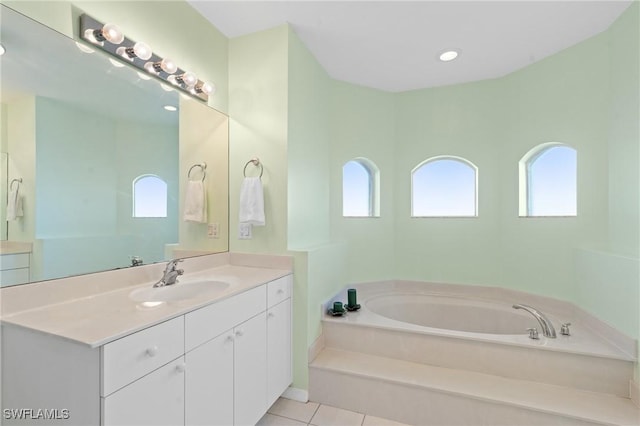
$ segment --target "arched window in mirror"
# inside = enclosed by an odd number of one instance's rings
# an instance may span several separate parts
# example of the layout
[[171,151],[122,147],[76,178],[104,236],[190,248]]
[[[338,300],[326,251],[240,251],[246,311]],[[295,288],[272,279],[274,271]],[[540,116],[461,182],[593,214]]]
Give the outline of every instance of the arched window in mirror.
[[519,214],[524,217],[545,216],[577,216],[577,151],[568,145],[553,142],[539,145],[527,153],[519,162],[519,185],[520,189],[519,202]]
[[133,180],[133,217],[140,218],[163,217],[167,217],[167,183],[162,179],[155,175],[142,175]]
[[424,161],[413,169],[411,175],[411,190],[412,194],[411,217],[477,217],[477,166],[463,158],[451,156],[439,156]]
[[345,163],[343,167],[343,217],[379,217],[379,170],[375,164],[366,158],[356,158]]

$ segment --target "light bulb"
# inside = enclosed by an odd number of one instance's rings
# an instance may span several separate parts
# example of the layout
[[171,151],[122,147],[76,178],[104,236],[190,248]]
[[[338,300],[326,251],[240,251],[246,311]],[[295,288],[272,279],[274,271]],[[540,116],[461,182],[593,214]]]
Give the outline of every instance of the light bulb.
[[110,58],[109,59],[110,63],[115,67],[120,68],[125,66],[124,64],[114,59]]
[[174,85],[179,85],[179,81],[178,83],[177,78],[175,75],[170,75],[167,79],[168,82]]
[[[100,44],[106,40],[113,44],[120,44],[124,39],[124,35],[116,25],[108,23],[104,25],[101,29],[93,30],[92,34],[94,39]],[[85,31],[85,37],[87,34]]]
[[136,42],[133,47],[126,47],[122,46],[116,49],[116,53],[124,58],[133,61],[136,57],[142,60],[148,60],[152,56],[152,52],[150,47],[146,43],[140,42]]
[[188,71],[178,76],[176,76],[176,81],[181,84],[183,84],[187,87],[192,87],[196,84],[198,80],[195,74],[191,72]]
[[150,47],[145,43],[141,42],[137,42],[133,47],[133,51],[136,57],[141,58],[139,59],[147,61],[146,60],[150,59],[152,55],[152,51]]
[[89,54],[94,52],[94,50],[84,44],[79,42],[75,42],[75,43],[79,50],[85,53],[89,53]]
[[156,62],[147,62],[143,67],[150,73],[156,74],[162,71],[168,74],[174,74],[177,70],[177,66],[171,59],[165,58],[160,61]]
[[0,44],[0,56],[4,55],[6,51],[6,50],[2,44]]
[[195,91],[198,93],[203,93],[207,95],[208,95],[212,94],[215,90],[215,86],[212,84],[205,82],[201,82],[195,86]]

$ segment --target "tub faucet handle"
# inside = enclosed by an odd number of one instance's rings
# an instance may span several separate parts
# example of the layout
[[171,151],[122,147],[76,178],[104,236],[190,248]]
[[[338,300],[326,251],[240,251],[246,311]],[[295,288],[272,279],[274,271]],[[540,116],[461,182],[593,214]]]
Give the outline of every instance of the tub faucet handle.
[[537,330],[534,326],[534,328],[527,328],[527,331],[529,331],[529,338],[532,339],[537,340],[539,339],[539,335]]
[[561,334],[563,335],[570,336],[570,331],[569,326],[571,326],[571,323],[563,323],[561,326]]

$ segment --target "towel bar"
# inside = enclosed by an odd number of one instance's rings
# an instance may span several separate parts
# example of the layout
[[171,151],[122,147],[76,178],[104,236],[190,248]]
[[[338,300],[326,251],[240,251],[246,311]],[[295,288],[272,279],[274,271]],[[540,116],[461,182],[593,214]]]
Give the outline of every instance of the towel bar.
[[200,167],[202,171],[202,179],[203,183],[206,177],[206,170],[207,166],[204,162],[200,164],[195,164],[192,166],[190,168],[188,172],[188,179],[191,179],[191,174],[192,170],[196,167]]
[[13,190],[13,185],[16,181],[18,183],[18,187],[23,181],[22,178],[13,178],[15,179],[11,180],[9,187],[9,190]]
[[259,178],[261,178],[263,174],[264,171],[263,166],[259,159],[257,158],[253,158],[246,163],[244,167],[243,172],[244,177],[246,177],[246,170],[249,164],[253,163],[255,167],[260,167],[260,173]]

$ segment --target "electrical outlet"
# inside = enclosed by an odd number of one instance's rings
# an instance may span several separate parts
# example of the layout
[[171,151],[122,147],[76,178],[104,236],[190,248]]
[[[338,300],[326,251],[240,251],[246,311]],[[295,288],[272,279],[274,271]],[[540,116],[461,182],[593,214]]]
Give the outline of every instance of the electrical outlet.
[[252,225],[247,223],[240,223],[239,226],[239,234],[238,238],[241,239],[251,239],[252,237]]
[[207,237],[211,239],[215,239],[219,238],[219,224],[217,223],[209,223],[207,229]]

